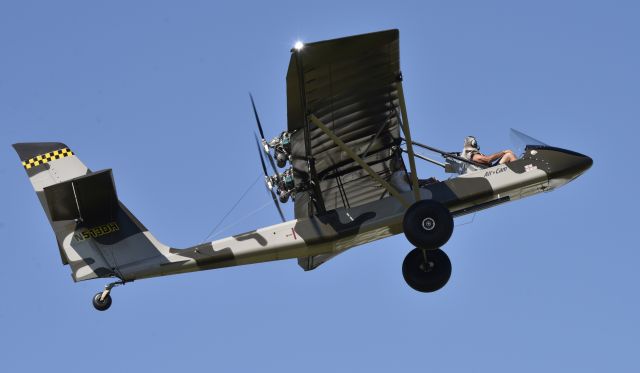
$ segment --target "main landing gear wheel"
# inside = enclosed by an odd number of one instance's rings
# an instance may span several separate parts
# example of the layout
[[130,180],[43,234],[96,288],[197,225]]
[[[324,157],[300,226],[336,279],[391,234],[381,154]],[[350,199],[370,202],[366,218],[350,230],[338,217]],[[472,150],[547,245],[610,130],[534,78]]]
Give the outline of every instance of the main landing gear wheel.
[[403,229],[407,240],[417,247],[424,248],[434,248],[441,247],[448,241],[452,234],[454,226],[453,222],[453,218],[449,210],[442,204],[433,200],[422,200],[415,203],[408,208],[403,218]]
[[93,298],[93,305],[96,310],[101,311],[106,311],[110,307],[112,303],[112,299],[109,293],[104,298],[103,296],[103,292],[97,292]]
[[402,268],[403,276],[407,284],[416,291],[423,292],[433,292],[438,290],[445,286],[451,276],[452,266],[447,254],[440,249],[431,249],[431,250],[416,248],[407,254],[403,262]]

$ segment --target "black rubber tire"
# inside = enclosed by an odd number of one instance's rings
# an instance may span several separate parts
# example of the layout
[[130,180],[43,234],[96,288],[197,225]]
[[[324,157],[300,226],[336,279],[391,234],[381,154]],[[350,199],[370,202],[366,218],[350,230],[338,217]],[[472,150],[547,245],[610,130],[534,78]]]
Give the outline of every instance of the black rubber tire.
[[100,301],[101,295],[102,297],[102,292],[98,292],[93,298],[93,305],[96,310],[101,311],[105,311],[111,307],[112,301],[110,294],[107,295],[103,301]]
[[[407,209],[403,218],[403,228],[405,236],[410,243],[417,247],[432,249],[438,248],[446,244],[453,232],[454,225],[452,216],[449,210],[442,204],[433,200],[423,200],[415,203]],[[434,227],[428,230],[424,227],[423,222],[433,221]]]
[[444,287],[450,278],[452,270],[451,263],[447,254],[443,251],[439,249],[431,250],[426,250],[427,261],[425,264],[423,249],[416,248],[407,254],[403,262],[402,268],[403,276],[407,284],[416,291],[428,293],[436,291]]

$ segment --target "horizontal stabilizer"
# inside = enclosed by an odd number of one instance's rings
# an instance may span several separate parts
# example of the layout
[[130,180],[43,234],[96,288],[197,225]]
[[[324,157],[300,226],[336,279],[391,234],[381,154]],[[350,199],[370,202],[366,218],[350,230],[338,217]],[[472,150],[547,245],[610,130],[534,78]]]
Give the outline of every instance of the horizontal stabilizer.
[[52,221],[79,220],[91,225],[113,221],[118,207],[118,201],[113,180],[111,169],[95,172],[43,188]]

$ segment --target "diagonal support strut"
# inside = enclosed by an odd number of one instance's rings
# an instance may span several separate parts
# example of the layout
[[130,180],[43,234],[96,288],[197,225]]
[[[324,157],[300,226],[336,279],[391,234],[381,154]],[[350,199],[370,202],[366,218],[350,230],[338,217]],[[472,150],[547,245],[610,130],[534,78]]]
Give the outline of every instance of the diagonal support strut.
[[413,149],[413,144],[411,138],[407,115],[402,82],[401,77],[397,84],[397,88],[399,101],[401,108],[402,119],[401,124],[403,132],[405,136],[408,156],[409,160],[411,175],[411,181],[412,187],[414,194],[415,201],[420,201],[420,196],[419,185],[416,167],[415,162],[415,157]]
[[308,115],[308,119],[330,137],[339,148],[344,151],[374,179],[378,182],[394,197],[399,200],[402,205],[406,208],[410,206],[402,196],[394,187],[381,177],[361,158],[348,146],[339,138],[323,123],[314,115]]

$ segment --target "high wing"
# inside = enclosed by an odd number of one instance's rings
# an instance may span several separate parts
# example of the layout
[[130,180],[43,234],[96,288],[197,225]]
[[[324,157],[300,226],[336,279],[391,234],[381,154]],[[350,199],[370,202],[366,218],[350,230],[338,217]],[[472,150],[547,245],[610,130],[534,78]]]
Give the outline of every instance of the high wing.
[[[301,218],[343,207],[350,208],[380,199],[389,195],[381,180],[389,183],[392,173],[405,170],[400,147],[400,113],[399,98],[401,87],[401,77],[399,59],[399,34],[398,29],[378,32],[307,44],[300,50],[292,50],[286,81],[287,87],[288,131],[291,135],[291,152],[295,184],[307,186],[298,190],[295,196],[295,218]],[[376,178],[349,154],[349,149],[368,165],[380,178]],[[326,130],[333,133],[348,149],[339,146]],[[324,130],[318,126],[318,121],[325,126]]]

